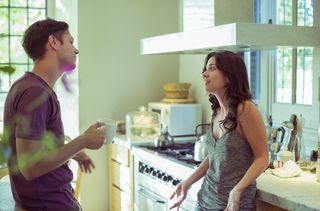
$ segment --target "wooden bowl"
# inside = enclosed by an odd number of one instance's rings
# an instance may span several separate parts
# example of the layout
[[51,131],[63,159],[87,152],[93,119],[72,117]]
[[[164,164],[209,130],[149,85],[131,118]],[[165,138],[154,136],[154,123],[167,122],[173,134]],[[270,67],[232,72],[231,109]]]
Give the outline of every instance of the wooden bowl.
[[165,92],[165,97],[171,99],[187,99],[189,94],[189,89],[191,86],[191,84],[189,83],[167,83],[163,85],[163,88]]

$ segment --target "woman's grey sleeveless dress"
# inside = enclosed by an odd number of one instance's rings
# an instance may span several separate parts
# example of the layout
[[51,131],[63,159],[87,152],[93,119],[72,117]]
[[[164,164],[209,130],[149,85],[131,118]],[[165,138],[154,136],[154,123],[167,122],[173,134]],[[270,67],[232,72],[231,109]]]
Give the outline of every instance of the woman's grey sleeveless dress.
[[[247,139],[241,137],[237,130],[233,130],[225,134],[217,140],[214,139],[212,133],[212,122],[208,135],[208,149],[209,167],[204,178],[202,186],[198,194],[198,204],[203,211],[224,210],[227,206],[229,193],[237,183],[241,180],[252,163],[254,158],[252,151]],[[245,191],[241,194],[239,210],[241,211],[254,210],[255,206],[256,182],[248,186]]]

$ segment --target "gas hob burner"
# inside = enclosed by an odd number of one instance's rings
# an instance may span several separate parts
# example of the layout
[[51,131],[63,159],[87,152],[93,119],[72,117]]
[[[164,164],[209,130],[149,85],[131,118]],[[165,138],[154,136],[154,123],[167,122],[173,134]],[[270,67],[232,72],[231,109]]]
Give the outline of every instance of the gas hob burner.
[[149,145],[141,145],[140,147],[146,148],[161,155],[176,159],[184,163],[185,163],[198,166],[201,162],[196,161],[193,159],[194,153],[194,143],[175,143],[173,147],[162,148],[160,147],[156,147]]
[[194,143],[175,143],[174,146],[170,147],[157,147],[150,145],[140,145],[140,147],[144,147],[150,150],[159,152],[165,151],[163,152],[168,151],[173,151],[171,150],[180,151],[180,150],[183,151],[189,149],[193,149],[194,147]]

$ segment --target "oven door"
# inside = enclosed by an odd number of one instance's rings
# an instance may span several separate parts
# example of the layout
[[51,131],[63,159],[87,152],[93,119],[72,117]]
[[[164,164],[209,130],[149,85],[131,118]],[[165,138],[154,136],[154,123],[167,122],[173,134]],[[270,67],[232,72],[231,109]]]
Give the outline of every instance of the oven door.
[[138,203],[136,211],[149,211],[153,210],[158,211],[167,211],[167,200],[164,198],[160,196],[141,186],[139,186],[139,189],[137,193],[138,197]]

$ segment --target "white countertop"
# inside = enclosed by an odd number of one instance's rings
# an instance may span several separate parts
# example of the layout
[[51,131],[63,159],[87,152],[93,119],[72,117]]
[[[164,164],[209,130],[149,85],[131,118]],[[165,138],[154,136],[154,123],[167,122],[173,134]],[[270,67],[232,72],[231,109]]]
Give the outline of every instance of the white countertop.
[[282,208],[295,211],[309,211],[320,210],[320,183],[316,181],[316,175],[308,172],[302,172],[300,176],[292,178],[282,178],[272,175],[264,173],[257,179],[258,198],[264,201]]
[[[300,176],[292,178],[281,178],[274,175],[263,173],[257,180],[257,190],[258,198],[261,200],[279,207],[292,211],[320,211],[320,183],[316,181],[316,175],[308,172],[302,172]],[[194,169],[187,166],[185,166],[178,162],[162,157],[163,163],[168,164],[166,165],[175,163],[176,167],[181,167],[180,172],[184,174],[184,175],[188,175],[194,171]],[[133,141],[131,142],[125,141],[125,137],[118,137],[116,143],[124,146],[130,148],[135,145],[138,145],[142,143],[141,141]],[[138,146],[134,151],[141,153],[148,153],[151,162],[153,157],[158,157],[159,155],[141,150],[140,151]],[[195,188],[198,189],[199,187]]]

